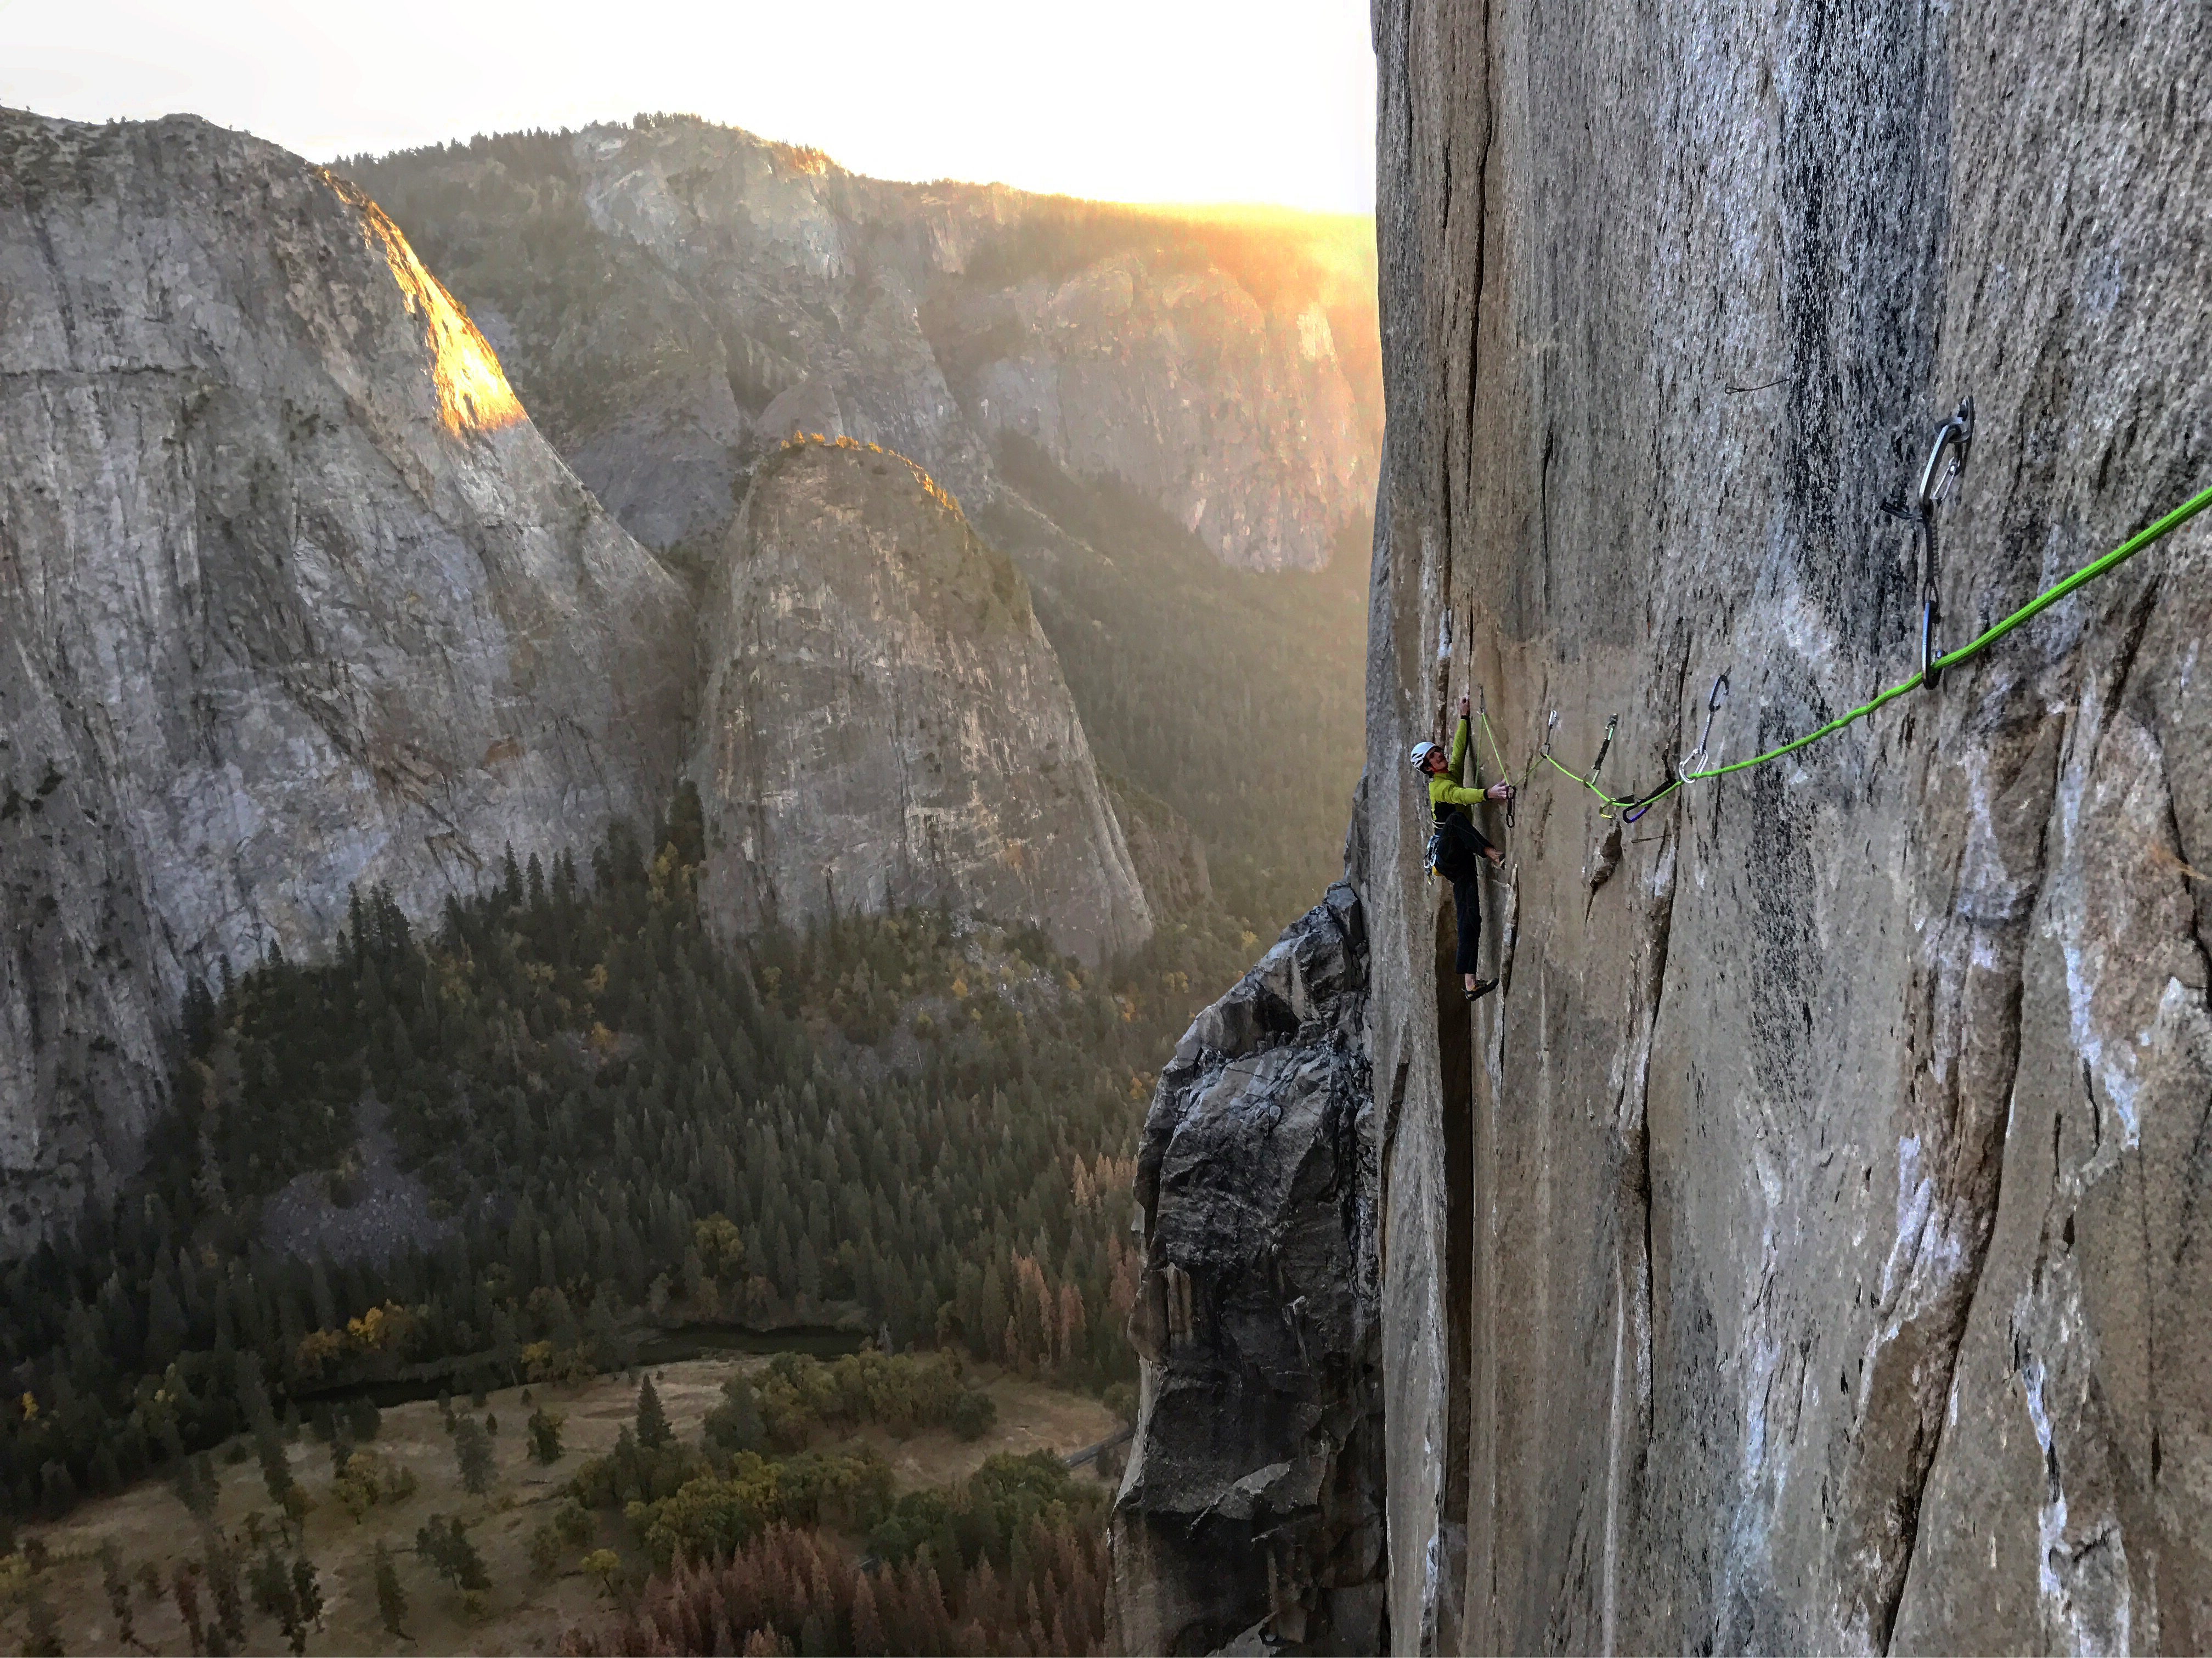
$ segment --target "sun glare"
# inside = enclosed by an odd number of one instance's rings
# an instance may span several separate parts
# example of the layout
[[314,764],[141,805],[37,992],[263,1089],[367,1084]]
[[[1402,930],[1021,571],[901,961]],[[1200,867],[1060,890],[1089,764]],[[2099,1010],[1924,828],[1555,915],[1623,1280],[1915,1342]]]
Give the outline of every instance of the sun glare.
[[421,263],[400,232],[383,211],[350,185],[325,173],[325,180],[361,217],[363,238],[380,252],[401,293],[407,313],[421,325],[441,422],[452,435],[464,437],[501,429],[526,416],[489,345],[468,316]]
[[1277,202],[1310,210],[1366,212],[1372,200],[1374,74],[1368,0],[1126,0],[1111,7],[1039,6],[1029,0],[850,0],[830,9],[768,0],[639,0],[612,11],[584,0],[203,0],[185,8],[161,0],[0,0],[0,105],[91,121],[186,112],[268,138],[317,161],[510,131],[569,129],[655,112],[690,114],[823,152],[858,173],[918,182],[944,178],[1119,202]]

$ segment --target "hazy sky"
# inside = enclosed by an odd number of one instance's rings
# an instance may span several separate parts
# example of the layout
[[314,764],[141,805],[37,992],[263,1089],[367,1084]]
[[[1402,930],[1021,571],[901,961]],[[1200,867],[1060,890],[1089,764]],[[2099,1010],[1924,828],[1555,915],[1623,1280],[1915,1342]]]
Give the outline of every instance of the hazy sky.
[[0,0],[0,104],[91,121],[189,112],[266,137],[316,160],[522,127],[565,127],[653,110],[693,112],[775,138],[817,146],[854,170],[897,179],[950,177],[1129,201],[1270,201],[1319,209],[1368,211],[1372,201],[1373,66],[1366,0]]

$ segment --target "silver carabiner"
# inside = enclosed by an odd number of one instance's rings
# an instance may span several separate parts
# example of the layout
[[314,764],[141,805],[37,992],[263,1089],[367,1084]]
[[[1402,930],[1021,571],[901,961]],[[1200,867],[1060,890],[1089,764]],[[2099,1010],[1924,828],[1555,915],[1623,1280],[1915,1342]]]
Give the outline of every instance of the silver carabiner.
[[1692,768],[1705,756],[1717,715],[1730,689],[1728,673],[1724,671],[1717,677],[1709,698],[1707,718],[1697,747],[1689,754],[1677,762],[1677,778],[1686,781]]
[[1967,463],[1973,435],[1974,408],[1972,398],[1964,398],[1952,416],[1937,427],[1920,479],[1917,496],[1917,510],[1924,515],[1946,496]]
[[1927,690],[1937,688],[1941,676],[1940,660],[1943,653],[1939,635],[1941,605],[1934,565],[1935,543],[1934,507],[1947,496],[1968,460],[1973,435],[1974,406],[1971,395],[1961,401],[1954,413],[1937,428],[1919,482],[1917,500],[1918,521],[1925,550],[1922,603],[1920,686]]

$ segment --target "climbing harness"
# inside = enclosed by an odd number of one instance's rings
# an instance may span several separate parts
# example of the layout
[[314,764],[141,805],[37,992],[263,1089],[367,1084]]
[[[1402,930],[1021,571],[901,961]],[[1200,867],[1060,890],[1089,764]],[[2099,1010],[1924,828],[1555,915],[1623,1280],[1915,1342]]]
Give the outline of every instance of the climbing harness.
[[[2166,537],[2212,504],[2212,487],[2203,490],[1957,648],[1942,651],[1934,514],[1966,465],[1973,434],[1973,404],[1969,398],[1937,428],[1910,510],[1885,507],[1893,515],[1917,525],[1923,548],[1920,671],[1792,741],[1741,760],[1701,768],[1718,712],[1730,689],[1725,671],[1714,683],[1698,745],[1676,762],[1672,778],[1648,794],[1625,799],[1612,796],[1595,781],[1617,726],[1618,715],[1608,718],[1606,736],[1588,774],[1577,773],[1552,756],[1553,736],[1559,714],[1552,711],[1541,747],[1531,760],[1522,786],[1540,762],[1580,784],[1600,799],[1600,817],[1634,823],[1655,805],[1689,782],[1717,778],[1774,762],[1849,727],[1916,689],[1936,689],[1943,672],[1963,664],[2037,616]],[[1492,748],[1503,772],[1505,764],[1492,732]]]

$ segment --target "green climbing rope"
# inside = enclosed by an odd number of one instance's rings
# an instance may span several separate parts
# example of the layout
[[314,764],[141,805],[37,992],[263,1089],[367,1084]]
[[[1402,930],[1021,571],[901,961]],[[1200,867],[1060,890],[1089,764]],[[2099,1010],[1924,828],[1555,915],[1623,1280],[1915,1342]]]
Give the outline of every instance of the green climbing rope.
[[[2064,579],[1962,647],[1938,658],[1932,665],[1939,671],[1962,664],[2045,610],[2167,536],[2212,503],[2212,488],[2208,488],[2094,562]],[[1650,795],[1639,799],[1616,799],[1586,778],[1553,759],[1547,749],[1538,756],[1559,772],[1581,784],[1604,803],[1602,812],[1629,811],[1638,817],[1687,782],[1718,777],[1780,759],[1856,723],[1923,684],[1921,674],[1917,675],[1792,741],[1746,759],[1707,768],[1682,772]]]
[[[1492,754],[1497,764],[1500,780],[1510,780],[1511,773],[1495,734],[1487,720],[1486,708],[1478,708],[1476,718],[1481,734],[1488,738]],[[1540,755],[1532,756],[1523,772],[1512,796],[1508,799],[1506,805],[1506,825],[1509,831],[1513,828],[1515,821],[1515,802],[1519,793],[1525,793],[1534,774]],[[1479,746],[1476,756],[1479,766]]]
[[1504,759],[1502,750],[1486,718],[1486,709],[1478,709],[1478,720],[1483,734],[1489,738],[1492,753],[1497,763],[1499,776],[1501,780],[1510,776],[1510,769]]

